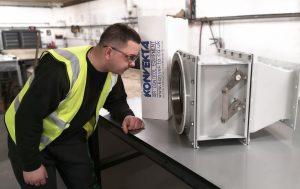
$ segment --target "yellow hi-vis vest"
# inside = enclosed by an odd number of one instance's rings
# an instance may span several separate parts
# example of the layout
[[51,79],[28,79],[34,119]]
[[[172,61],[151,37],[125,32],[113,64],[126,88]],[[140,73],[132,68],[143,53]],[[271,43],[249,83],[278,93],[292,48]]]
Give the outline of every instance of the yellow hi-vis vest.
[[[65,63],[70,84],[70,88],[64,100],[60,101],[58,108],[47,116],[43,121],[43,130],[39,147],[40,152],[43,149],[54,140],[66,129],[70,126],[70,123],[79,110],[83,100],[86,82],[87,72],[87,65],[86,58],[88,50],[93,46],[85,46],[81,47],[77,47],[61,49],[55,49],[44,52],[41,57],[50,52],[58,61]],[[95,129],[98,121],[100,108],[102,108],[110,91],[116,83],[118,75],[108,72],[106,80],[101,93],[96,107],[95,114],[84,126],[84,128],[87,132],[87,137],[89,137]],[[22,100],[34,78],[33,74],[28,80],[20,92],[16,97],[8,109],[5,115],[5,120],[8,131],[12,139],[16,144],[15,129],[15,115]]]

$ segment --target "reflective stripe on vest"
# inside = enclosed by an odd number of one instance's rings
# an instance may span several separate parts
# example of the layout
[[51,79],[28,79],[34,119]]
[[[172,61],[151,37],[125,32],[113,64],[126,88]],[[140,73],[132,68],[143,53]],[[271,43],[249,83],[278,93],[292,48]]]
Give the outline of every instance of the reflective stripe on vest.
[[[19,107],[20,102],[19,99],[19,95],[21,94],[18,94],[15,99],[13,105],[14,103],[14,107],[16,111]],[[33,74],[28,80],[30,86],[31,82],[32,83],[34,76]]]
[[[76,55],[71,52],[67,50],[61,49],[52,49],[59,55],[60,55],[71,62],[72,74],[72,81],[70,81],[71,89],[72,89],[74,85],[77,80],[79,74],[80,68],[80,63]],[[48,116],[49,121],[50,120],[57,126],[62,130],[65,129],[66,126],[68,126],[66,122],[60,119],[55,111]],[[42,137],[41,141],[41,143],[42,143],[46,146],[51,140],[46,137],[48,136],[42,136]],[[67,93],[66,97],[69,96],[72,90],[69,90],[68,95]],[[59,103],[61,104],[64,100],[63,101]],[[43,141],[45,141],[45,142],[42,142]],[[46,141],[48,141],[47,143]]]
[[80,64],[78,58],[74,54],[69,51],[61,49],[55,49],[54,51],[58,54],[62,56],[66,59],[70,61],[71,63],[72,61],[72,73],[73,73],[72,77],[71,88],[73,88],[73,86],[76,81],[77,80],[80,68]]

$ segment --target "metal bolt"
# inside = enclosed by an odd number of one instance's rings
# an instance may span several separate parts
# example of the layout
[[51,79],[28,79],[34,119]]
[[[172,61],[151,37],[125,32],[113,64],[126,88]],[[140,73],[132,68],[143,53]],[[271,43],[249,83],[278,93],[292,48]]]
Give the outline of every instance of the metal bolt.
[[191,126],[194,126],[194,122],[191,122]]
[[236,75],[235,79],[237,80],[235,81],[240,81],[242,77],[241,76],[239,73],[238,75]]
[[191,101],[191,105],[194,105],[194,101]]

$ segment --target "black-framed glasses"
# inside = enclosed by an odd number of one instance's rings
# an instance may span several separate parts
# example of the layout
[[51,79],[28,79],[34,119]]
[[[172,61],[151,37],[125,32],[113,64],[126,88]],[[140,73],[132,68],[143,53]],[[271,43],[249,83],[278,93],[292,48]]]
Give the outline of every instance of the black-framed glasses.
[[116,48],[111,46],[103,45],[103,47],[109,47],[118,52],[124,55],[128,60],[128,61],[133,62],[135,62],[137,59],[139,55],[128,54]]

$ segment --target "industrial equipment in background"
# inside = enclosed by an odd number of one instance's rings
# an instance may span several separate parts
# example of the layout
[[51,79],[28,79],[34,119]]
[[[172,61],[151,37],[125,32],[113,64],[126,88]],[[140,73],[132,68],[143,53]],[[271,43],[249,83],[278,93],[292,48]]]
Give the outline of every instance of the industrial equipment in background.
[[[37,64],[38,51],[41,46],[41,40],[40,31],[33,26],[32,26],[27,30],[1,30],[1,43],[0,50],[4,50],[0,54],[0,61],[1,65],[0,70],[0,113],[4,113],[9,105],[20,91],[24,83],[27,79],[27,71],[26,73],[27,68],[33,65]],[[17,57],[11,53],[7,53],[8,49],[10,51],[24,49],[31,49],[35,47],[35,60],[33,64],[31,60],[28,64],[23,62]]]
[[250,140],[250,134],[279,121],[295,130],[298,104],[298,96],[299,76],[300,66],[296,64],[273,60],[261,57],[255,57],[251,54],[223,49],[218,49],[218,53],[211,55],[204,55],[196,56],[182,51],[178,51],[174,54],[172,62],[170,86],[171,104],[174,114],[175,123],[175,128],[178,134],[186,134],[192,143],[194,148],[198,148],[198,141],[234,138],[240,139],[242,143],[249,144]]
[[12,55],[6,55],[0,54],[0,65],[1,63],[0,72],[0,114],[5,113],[5,112],[8,107],[20,90],[23,83],[21,72],[18,62],[17,57],[16,57]]
[[79,32],[80,34],[81,28],[79,25],[72,25],[71,27],[71,31],[74,35],[74,37],[77,37],[78,35]]
[[[41,31],[36,30],[32,30],[33,28],[29,29],[31,30],[2,30],[2,34],[3,46],[4,49],[20,49],[35,48],[36,46],[37,37],[37,33]],[[39,37],[38,40],[41,40]]]

